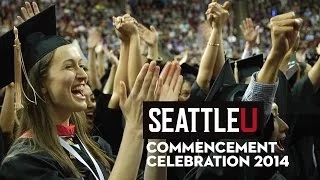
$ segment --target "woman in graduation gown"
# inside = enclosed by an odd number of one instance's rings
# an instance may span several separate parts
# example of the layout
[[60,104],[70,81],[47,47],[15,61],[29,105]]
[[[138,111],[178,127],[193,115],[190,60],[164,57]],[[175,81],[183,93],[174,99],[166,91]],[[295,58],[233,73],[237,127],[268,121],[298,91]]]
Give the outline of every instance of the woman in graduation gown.
[[[127,96],[125,83],[121,83],[120,105],[126,121],[122,142],[116,161],[112,156],[99,142],[95,142],[88,136],[85,126],[86,120],[83,112],[87,107],[83,93],[87,77],[81,57],[76,48],[63,38],[56,35],[55,14],[55,9],[53,5],[40,14],[35,2],[31,5],[26,2],[26,8],[22,9],[24,13],[35,15],[22,24],[18,28],[20,36],[23,65],[22,69],[25,74],[23,87],[26,97],[23,102],[23,107],[20,120],[21,124],[17,132],[18,136],[1,165],[0,172],[4,179],[12,179],[16,180],[25,179],[93,179],[97,180],[110,179],[163,179],[166,173],[165,169],[146,167],[144,174],[138,172],[143,148],[142,127],[142,103],[148,95],[152,95],[155,90],[155,85],[159,77],[159,67],[156,67],[155,63],[145,64],[140,72],[129,96]],[[13,61],[13,48],[10,44],[14,38],[14,33],[11,31],[0,37],[0,49],[4,63],[0,71],[5,71],[9,76],[1,79],[1,85],[8,83],[13,80],[10,61]]]

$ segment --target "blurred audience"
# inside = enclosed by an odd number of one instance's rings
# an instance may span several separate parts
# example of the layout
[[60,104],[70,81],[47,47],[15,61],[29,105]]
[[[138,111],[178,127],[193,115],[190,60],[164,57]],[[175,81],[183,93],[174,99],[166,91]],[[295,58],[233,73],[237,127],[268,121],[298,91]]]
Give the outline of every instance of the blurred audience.
[[[87,44],[87,33],[89,28],[96,25],[102,32],[104,40],[108,45],[110,49],[119,49],[120,42],[113,31],[112,16],[116,16],[123,13],[131,13],[138,20],[148,27],[152,25],[158,29],[160,44],[160,49],[166,49],[170,55],[177,55],[183,53],[187,48],[192,57],[200,58],[202,46],[206,41],[202,39],[204,33],[199,26],[206,21],[204,12],[210,0],[196,0],[188,1],[146,0],[142,1],[134,0],[129,0],[127,6],[122,10],[117,1],[113,0],[100,1],[96,0],[89,1],[83,0],[40,0],[39,5],[42,9],[50,4],[57,4],[57,17],[58,23],[57,27],[59,34],[70,40],[77,39],[82,50],[87,54],[86,50]],[[262,53],[268,54],[271,44],[270,33],[267,29],[267,24],[272,16],[293,10],[304,19],[304,25],[301,31],[301,41],[299,49],[301,54],[300,62],[305,60],[305,53],[310,48],[315,48],[318,44],[320,36],[320,17],[319,6],[316,0],[291,0],[293,1],[281,0],[269,1],[265,0],[249,1],[247,13],[247,17],[252,18],[255,25],[259,25],[260,39],[261,44],[259,46]],[[235,9],[231,8],[229,22],[224,26],[223,43],[227,57],[239,59],[245,46],[239,26],[240,22],[235,22]],[[19,12],[18,8],[22,5],[23,1],[2,0],[0,14],[0,34],[3,34],[12,28],[14,24],[18,24],[16,17]]]

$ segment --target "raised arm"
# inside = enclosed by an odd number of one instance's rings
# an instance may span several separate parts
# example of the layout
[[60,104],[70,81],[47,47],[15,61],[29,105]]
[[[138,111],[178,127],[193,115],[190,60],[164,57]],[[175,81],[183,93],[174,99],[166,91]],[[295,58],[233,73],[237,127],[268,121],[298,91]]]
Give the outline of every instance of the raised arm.
[[142,127],[142,105],[143,101],[147,99],[147,94],[154,93],[155,89],[155,84],[159,77],[159,72],[160,68],[156,66],[156,62],[152,62],[152,63],[144,65],[141,70],[134,85],[132,90],[127,97],[127,91],[125,83],[121,81],[120,102],[120,106],[124,116],[126,120],[126,125],[124,131],[122,140],[118,155],[115,163],[109,178],[111,180],[129,180],[136,179],[142,155],[143,148]]
[[90,85],[92,90],[96,89],[101,90],[102,86],[100,80],[99,74],[99,70],[97,68],[97,62],[96,64],[97,57],[96,59],[97,53],[96,55],[95,49],[98,44],[101,40],[101,35],[96,28],[91,28],[88,32],[88,78],[89,76],[88,81]]
[[199,71],[196,81],[201,89],[205,92],[207,93],[209,91],[211,78],[212,78],[214,69],[217,59],[218,52],[220,51],[220,46],[222,46],[221,41],[222,32],[222,28],[226,22],[229,16],[229,15],[228,11],[224,9],[221,5],[215,2],[211,2],[213,3],[209,4],[208,9],[206,13],[208,22],[211,25],[212,29],[211,34],[203,55],[200,62]]
[[139,35],[141,38],[141,39],[145,41],[148,46],[148,52],[147,59],[156,60],[157,60],[159,56],[158,47],[158,33],[155,28],[154,26],[150,26],[150,29],[146,28],[146,27],[139,23],[137,23],[137,24]]
[[[293,46],[292,47],[286,54],[284,57],[283,61],[281,63],[280,67],[280,71],[281,71],[285,74],[288,68],[288,64],[292,56],[296,51],[299,45],[300,39],[300,33],[298,33],[298,35],[295,41]],[[301,74],[299,73],[298,73],[299,75]]]
[[111,63],[112,64],[110,73],[107,81],[105,85],[104,84],[103,93],[106,94],[113,94],[113,86],[116,72],[119,62],[118,58],[113,54],[113,51],[109,51],[108,49],[104,48],[105,49],[104,52],[108,59]]
[[247,19],[243,20],[242,25],[240,25],[240,28],[246,41],[245,46],[245,48],[241,58],[244,59],[249,57],[252,56],[252,50],[253,48],[258,46],[259,44],[259,34],[258,29],[259,31],[259,26],[254,27],[253,23],[251,18],[245,18]]
[[121,28],[125,22],[123,18],[121,17],[114,18],[116,17],[113,18],[116,33],[120,40],[121,40],[120,51],[119,63],[115,74],[112,97],[109,102],[108,107],[112,109],[118,108],[119,106],[120,85],[120,81],[124,82],[127,86],[128,88],[128,66],[129,46],[130,40],[129,38],[123,31],[124,28]]
[[99,42],[97,46],[95,48],[95,52],[97,56],[98,68],[98,76],[100,80],[105,74],[106,61],[103,49],[103,43],[101,42]]
[[[220,44],[218,53],[216,63],[214,67],[213,73],[212,75],[212,79],[216,79],[218,76],[225,62],[225,55],[223,43],[223,37],[221,32],[220,37],[220,41],[217,43]],[[230,2],[228,1],[226,1],[223,5],[223,9],[224,9],[228,11],[229,11],[230,6]],[[223,28],[222,26],[221,28]]]
[[123,17],[125,22],[121,28],[124,33],[125,34],[126,34],[130,41],[129,46],[128,67],[127,71],[128,73],[128,86],[130,92],[136,80],[136,78],[142,66],[142,60],[140,48],[140,39],[137,26],[136,25],[136,20],[126,13]]
[[243,101],[262,101],[264,104],[264,116],[265,114],[264,124],[266,124],[271,112],[272,104],[273,103],[278,84],[277,78],[280,66],[286,54],[292,47],[298,35],[299,30],[302,23],[302,19],[296,18],[295,13],[291,12],[273,17],[270,21],[269,26],[271,30],[272,48],[269,55],[260,72],[254,74],[248,87],[243,97]]
[[269,24],[271,31],[272,47],[270,52],[264,65],[259,73],[257,77],[257,82],[264,84],[274,84],[276,81],[280,66],[284,57],[287,53],[293,46],[298,36],[300,27],[302,23],[302,18],[297,18],[293,12],[290,12],[285,14],[279,15],[272,18]]

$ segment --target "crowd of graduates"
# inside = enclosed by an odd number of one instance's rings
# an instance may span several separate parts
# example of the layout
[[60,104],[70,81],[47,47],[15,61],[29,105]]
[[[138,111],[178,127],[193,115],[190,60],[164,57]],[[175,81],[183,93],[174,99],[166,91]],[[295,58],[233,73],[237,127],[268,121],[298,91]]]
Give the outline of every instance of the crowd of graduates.
[[[69,179],[125,179],[166,179],[170,180],[181,179],[189,180],[226,179],[252,180],[257,179],[320,179],[320,166],[319,112],[320,62],[318,58],[319,48],[316,49],[317,29],[319,22],[319,7],[303,11],[299,9],[306,9],[306,3],[291,2],[294,6],[280,6],[287,1],[280,1],[272,18],[261,10],[247,12],[250,16],[241,22],[239,28],[243,37],[243,47],[235,42],[232,33],[235,8],[234,1],[225,1],[221,3],[216,0],[203,2],[195,0],[185,8],[185,1],[147,1],[143,3],[136,1],[130,1],[125,6],[126,12],[122,14],[116,3],[78,0],[74,5],[68,1],[58,1],[50,6],[48,2],[29,2],[13,4],[8,1],[2,1],[1,20],[3,25],[0,40],[0,99],[1,103],[0,126],[0,179]],[[289,155],[289,167],[264,167],[260,168],[248,167],[180,167],[172,168],[148,166],[145,162],[148,156],[156,156],[164,154],[146,152],[145,145],[149,142],[175,141],[162,139],[142,139],[142,105],[144,101],[188,101],[194,103],[202,101],[263,101],[263,131],[255,140],[260,142],[271,141],[278,142],[275,148],[278,156]],[[241,144],[250,140],[244,139],[225,140],[212,138],[216,141],[235,141]],[[196,29],[201,29],[202,40],[197,42]],[[235,56],[229,49],[241,49],[242,54]],[[251,4],[248,9],[255,5],[263,7],[263,0]],[[173,56],[162,56],[164,51],[179,55]],[[307,47],[313,47],[315,52],[308,52]],[[159,10],[151,12],[154,7]]]

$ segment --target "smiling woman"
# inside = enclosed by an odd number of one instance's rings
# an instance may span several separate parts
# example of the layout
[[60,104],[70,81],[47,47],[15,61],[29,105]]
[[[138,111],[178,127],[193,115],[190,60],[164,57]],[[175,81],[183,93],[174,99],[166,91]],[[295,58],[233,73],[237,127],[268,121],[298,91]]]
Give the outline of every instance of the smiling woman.
[[[87,116],[92,114],[89,107],[94,106],[93,102],[87,101],[88,92],[87,77],[81,57],[77,49],[62,37],[56,35],[55,28],[55,9],[53,5],[40,14],[36,2],[31,5],[26,2],[26,9],[22,8],[27,21],[18,27],[21,43],[23,80],[23,88],[24,92],[23,107],[19,116],[21,124],[18,128],[17,137],[1,165],[0,172],[4,179],[13,179],[17,180],[24,179],[46,178],[53,179],[86,179],[90,180],[121,179],[142,179],[143,174],[139,169],[143,149],[142,126],[142,105],[146,92],[154,92],[156,83],[159,77],[159,67],[156,67],[155,63],[145,64],[139,74],[132,91],[145,93],[137,96],[132,95],[126,96],[125,85],[121,85],[120,106],[127,121],[120,150],[116,161],[101,139],[96,142],[88,134],[84,112],[87,110]],[[13,52],[21,49],[9,45],[14,39],[14,32],[12,30],[0,38],[0,53],[4,61],[4,66],[0,67],[1,72],[7,72],[8,78],[0,77],[0,88],[13,81],[12,65],[13,59],[17,59]],[[130,153],[126,150],[130,148]]]
[[[87,75],[83,69],[84,66],[82,62],[81,57],[79,53],[75,47],[71,44],[65,45],[58,48],[55,51],[51,61],[50,66],[46,75],[46,80],[42,89],[46,96],[45,97],[47,104],[52,104],[55,109],[58,110],[57,114],[65,117],[62,119],[68,118],[68,114],[71,112],[76,112],[85,110],[87,106],[83,92],[87,79]],[[57,123],[63,123],[62,121]]]
[[[26,98],[23,102],[24,109],[21,112],[21,125],[18,129],[18,138],[14,143],[3,163],[1,169],[8,179],[33,179],[34,176],[48,176],[57,178],[78,177],[82,176],[91,179],[102,179],[109,176],[109,171],[114,161],[101,151],[99,147],[86,133],[84,117],[82,112],[87,109],[86,99],[84,95],[84,87],[87,81],[87,75],[83,69],[84,66],[79,53],[76,48],[63,38],[55,35],[55,24],[54,7],[52,7],[42,13],[35,16],[18,27],[19,33],[24,34],[20,38],[22,45],[22,52],[24,64],[22,68],[25,74],[25,80],[23,86]],[[45,20],[53,20],[52,26],[41,28],[40,23]],[[37,173],[26,174],[22,173],[18,173],[20,168],[31,170],[35,168]],[[8,52],[2,54],[8,54],[5,58],[9,61],[13,59],[12,56],[13,47],[9,46]],[[1,41],[10,40],[10,36],[14,32],[10,32],[1,37]],[[18,168],[16,172],[10,171],[11,168],[6,169],[12,165]],[[18,164],[23,161],[28,166],[22,166]],[[70,145],[76,145],[77,149]],[[79,169],[83,170],[80,175]],[[70,158],[71,155],[77,158]],[[7,50],[2,47],[2,51]],[[34,101],[30,100],[34,97]],[[48,167],[55,167],[54,169]]]

